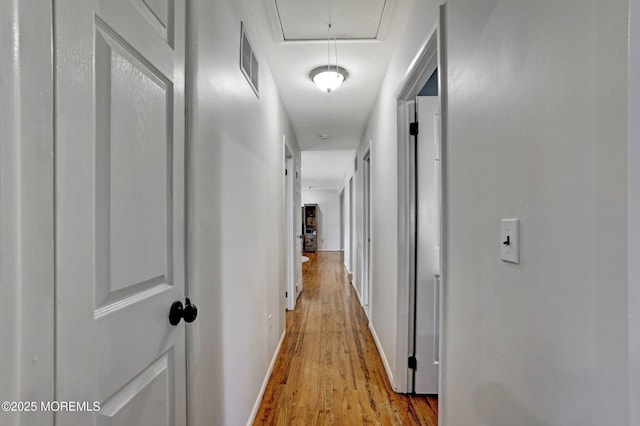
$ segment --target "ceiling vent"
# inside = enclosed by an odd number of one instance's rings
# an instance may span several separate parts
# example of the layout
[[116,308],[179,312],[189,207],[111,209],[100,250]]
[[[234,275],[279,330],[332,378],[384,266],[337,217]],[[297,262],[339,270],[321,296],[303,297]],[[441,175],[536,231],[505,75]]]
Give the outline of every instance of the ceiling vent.
[[240,67],[248,82],[255,94],[259,97],[259,83],[258,79],[259,71],[259,66],[250,42],[247,36],[245,27],[243,22],[241,22],[241,33],[240,56]]

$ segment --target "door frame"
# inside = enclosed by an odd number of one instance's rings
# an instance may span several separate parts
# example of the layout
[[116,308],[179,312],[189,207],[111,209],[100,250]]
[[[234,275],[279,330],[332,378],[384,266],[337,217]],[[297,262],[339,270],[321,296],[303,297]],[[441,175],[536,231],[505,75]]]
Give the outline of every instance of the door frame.
[[361,289],[362,295],[362,304],[368,317],[371,318],[371,264],[371,171],[371,148],[372,142],[370,139],[369,146],[362,157],[363,183],[363,248],[362,283]]
[[340,222],[340,250],[342,253],[342,262],[344,263],[345,238],[346,225],[345,222],[345,196],[346,192],[343,187],[339,195],[339,200]]
[[[444,52],[442,46],[441,25],[437,24],[417,53],[404,79],[399,85],[395,94],[397,118],[398,162],[398,267],[397,274],[398,286],[397,295],[398,299],[396,345],[396,371],[394,388],[397,392],[406,393],[410,391],[412,372],[408,367],[407,359],[412,351],[412,338],[414,327],[410,318],[413,311],[411,306],[412,294],[412,284],[415,280],[415,214],[416,210],[415,187],[415,172],[414,153],[412,147],[412,137],[409,133],[409,123],[415,120],[415,98],[434,71],[438,68],[441,115],[441,123],[445,123],[445,96],[446,84],[443,80],[445,62],[439,52]],[[442,382],[443,370],[443,323],[442,319],[443,293],[441,290],[440,311],[441,315],[440,328],[440,377],[439,382],[440,394],[443,394]],[[441,125],[441,140],[442,150],[441,155],[442,173],[444,177],[444,151],[445,139],[444,130],[445,126]],[[442,213],[439,221],[443,231],[441,236],[444,241],[444,178],[441,190],[443,197]],[[441,287],[444,282],[442,264],[445,249],[441,246]],[[441,20],[443,20],[444,6],[440,6]]]
[[[0,61],[0,72],[6,77],[0,88],[0,103],[2,112],[0,132],[0,208],[0,251],[3,255],[0,259],[0,338],[3,342],[0,352],[4,367],[0,375],[2,400],[25,401],[54,401],[55,274],[54,265],[54,107],[53,11],[51,2],[37,5],[26,2],[1,2],[0,7],[0,42],[6,46],[13,46],[13,53]],[[54,413],[41,413],[37,416],[0,412],[0,424],[13,426],[27,420],[34,426],[50,426],[53,422]]]
[[629,394],[628,396],[630,425],[640,425],[640,406],[636,403],[640,394],[640,327],[640,264],[635,260],[640,259],[640,125],[637,120],[640,108],[640,1],[630,0],[629,5],[629,35],[628,110],[628,136],[627,159],[628,163],[627,190],[627,211],[628,259],[627,263],[628,273],[627,281],[628,291],[628,340]]
[[[294,284],[296,301],[300,295],[304,287],[304,281],[302,271],[302,258],[304,247],[304,237],[302,231],[302,187],[301,189],[302,176],[301,161],[299,156],[293,158],[293,165],[295,173],[292,177],[293,181],[293,189],[292,193],[293,199],[292,208],[293,220],[292,218],[293,234],[295,239],[294,246]],[[299,241],[300,249],[298,252],[297,245]],[[298,272],[299,274],[299,281],[296,281]]]
[[285,229],[285,242],[286,240],[285,253],[285,290],[286,300],[285,305],[287,310],[294,310],[296,305],[295,272],[295,248],[297,235],[295,231],[295,215],[298,211],[295,207],[294,192],[295,156],[286,143],[286,136],[283,134],[283,143],[285,156],[284,161],[284,189]]
[[354,268],[355,261],[354,238],[354,188],[354,181],[355,171],[348,181],[349,195],[348,205],[349,207],[348,221],[349,220],[348,246],[349,254],[349,261],[347,266],[349,277],[350,282],[353,282]]

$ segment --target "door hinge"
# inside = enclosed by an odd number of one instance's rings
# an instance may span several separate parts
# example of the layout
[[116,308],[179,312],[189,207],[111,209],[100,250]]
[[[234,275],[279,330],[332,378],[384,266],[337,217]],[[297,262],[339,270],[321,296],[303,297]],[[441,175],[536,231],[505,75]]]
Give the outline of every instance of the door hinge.
[[418,135],[419,123],[417,122],[412,122],[414,123],[410,123],[409,132],[411,136],[415,136]]
[[417,361],[415,356],[409,356],[408,359],[408,368],[414,370],[418,369],[417,368]]
[[286,290],[285,294],[285,298],[289,297],[288,296],[288,292]]
[[288,174],[288,169],[285,169],[285,176],[289,175]]

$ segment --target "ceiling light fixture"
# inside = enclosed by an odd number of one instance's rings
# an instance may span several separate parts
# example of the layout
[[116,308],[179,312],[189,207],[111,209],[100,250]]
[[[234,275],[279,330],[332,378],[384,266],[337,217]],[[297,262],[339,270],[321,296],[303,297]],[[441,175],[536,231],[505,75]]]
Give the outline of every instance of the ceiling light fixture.
[[327,40],[328,56],[327,65],[320,66],[312,70],[309,75],[310,79],[314,82],[319,89],[326,92],[331,92],[335,90],[345,81],[348,76],[348,73],[345,68],[338,66],[337,40],[334,36],[335,66],[331,66],[331,57],[330,53],[331,47],[331,43],[330,32],[332,27],[329,23],[328,30],[328,36]]

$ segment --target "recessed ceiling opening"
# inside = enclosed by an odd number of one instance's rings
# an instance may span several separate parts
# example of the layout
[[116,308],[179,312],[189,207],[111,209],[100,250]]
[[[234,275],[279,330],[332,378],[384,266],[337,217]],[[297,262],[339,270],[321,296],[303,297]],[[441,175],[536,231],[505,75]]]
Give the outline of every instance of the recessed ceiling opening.
[[334,36],[339,40],[375,40],[379,38],[383,22],[390,15],[389,6],[390,0],[344,0],[328,1],[306,0],[269,0],[274,2],[278,21],[284,41],[299,41],[326,40],[326,30],[328,23],[332,25]]

